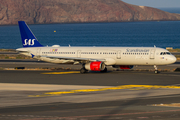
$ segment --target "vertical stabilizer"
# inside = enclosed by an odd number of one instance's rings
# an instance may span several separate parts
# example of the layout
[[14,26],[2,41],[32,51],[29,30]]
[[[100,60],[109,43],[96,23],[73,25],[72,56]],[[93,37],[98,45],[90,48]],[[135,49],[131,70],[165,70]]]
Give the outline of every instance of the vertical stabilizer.
[[21,35],[21,36],[23,47],[42,47],[44,46],[40,44],[37,39],[34,35],[30,29],[24,21],[18,21],[20,31]]

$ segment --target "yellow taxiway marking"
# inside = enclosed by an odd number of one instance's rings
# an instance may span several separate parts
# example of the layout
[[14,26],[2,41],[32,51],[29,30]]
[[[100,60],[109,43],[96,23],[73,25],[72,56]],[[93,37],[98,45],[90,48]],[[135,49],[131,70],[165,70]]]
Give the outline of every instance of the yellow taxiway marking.
[[180,89],[180,86],[168,86],[152,85],[121,85],[123,86],[111,87],[107,88],[93,89],[89,89],[73,90],[66,91],[54,92],[47,92],[41,95],[29,95],[29,97],[40,97],[53,96],[65,94],[79,93],[92,92],[102,91],[113,90],[127,89],[132,90],[138,90],[151,89],[155,89],[164,88],[169,89],[167,88],[172,89]]
[[77,73],[81,73],[78,71],[71,71],[67,72],[53,72],[41,73],[42,74],[68,74]]
[[154,104],[151,106],[158,106],[171,107],[180,107],[180,103],[174,103],[168,104],[164,104],[160,103],[162,104]]

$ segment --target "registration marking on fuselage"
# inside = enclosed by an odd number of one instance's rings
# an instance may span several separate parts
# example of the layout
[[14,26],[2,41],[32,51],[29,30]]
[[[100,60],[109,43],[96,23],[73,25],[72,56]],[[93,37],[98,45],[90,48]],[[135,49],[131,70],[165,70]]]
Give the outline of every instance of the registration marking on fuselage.
[[138,90],[153,89],[158,89],[162,88],[167,89],[180,89],[180,86],[169,86],[153,85],[123,85],[121,86],[111,87],[107,88],[93,89],[89,89],[73,90],[64,91],[54,92],[47,92],[43,94],[39,95],[30,95],[27,97],[41,97],[54,96],[66,94],[80,93],[95,92],[100,91],[115,90],[125,89],[132,90]]
[[69,71],[67,72],[53,72],[41,73],[42,74],[67,74],[80,73],[79,71]]

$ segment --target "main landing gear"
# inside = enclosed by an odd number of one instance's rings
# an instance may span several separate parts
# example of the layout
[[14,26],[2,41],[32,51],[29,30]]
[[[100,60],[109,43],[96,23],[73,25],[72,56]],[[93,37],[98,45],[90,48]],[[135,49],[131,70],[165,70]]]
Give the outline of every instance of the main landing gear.
[[87,71],[84,67],[80,69],[80,73],[83,74],[88,72],[88,69]]
[[100,72],[104,72],[103,73],[107,72],[107,68],[105,66],[105,69]]
[[156,65],[154,65],[154,69],[155,69],[154,73],[156,74],[160,73],[158,70]]

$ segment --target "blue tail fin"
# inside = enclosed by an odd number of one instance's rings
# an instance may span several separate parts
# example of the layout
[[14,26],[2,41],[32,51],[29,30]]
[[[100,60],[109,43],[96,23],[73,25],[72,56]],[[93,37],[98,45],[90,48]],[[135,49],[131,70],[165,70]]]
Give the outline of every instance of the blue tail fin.
[[21,35],[21,36],[23,47],[41,47],[44,46],[40,44],[37,39],[34,35],[30,29],[24,21],[18,21],[20,31]]

